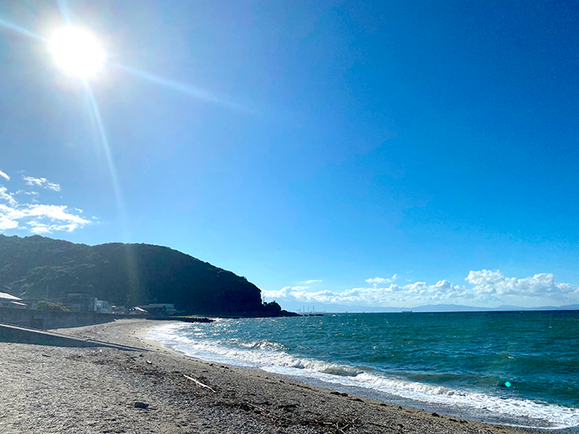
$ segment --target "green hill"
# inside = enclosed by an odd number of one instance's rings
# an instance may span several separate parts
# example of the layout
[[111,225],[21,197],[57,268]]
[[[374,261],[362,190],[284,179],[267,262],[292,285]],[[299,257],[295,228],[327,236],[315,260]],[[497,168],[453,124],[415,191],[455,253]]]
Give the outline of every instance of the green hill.
[[117,305],[133,306],[154,303],[174,303],[177,309],[190,314],[212,314],[262,316],[276,316],[284,314],[277,303],[262,304],[260,289],[243,277],[167,247],[142,244],[130,244],[114,243],[92,246],[37,236],[21,238],[16,236],[8,237],[0,234],[0,283],[3,287],[0,292],[6,292],[25,299],[62,298],[68,293],[82,292]]

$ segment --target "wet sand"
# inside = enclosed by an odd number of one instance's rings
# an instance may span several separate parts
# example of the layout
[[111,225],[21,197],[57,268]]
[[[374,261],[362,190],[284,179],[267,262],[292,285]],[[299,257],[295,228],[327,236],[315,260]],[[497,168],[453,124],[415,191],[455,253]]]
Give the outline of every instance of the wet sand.
[[111,323],[57,331],[72,336],[95,339],[135,347],[133,351],[110,348],[80,348],[9,343],[0,343],[0,433],[266,433],[500,433],[504,434],[527,433],[531,431],[509,427],[480,423],[339,393],[331,390],[313,387],[290,378],[275,375],[258,370],[230,367],[215,363],[189,359],[145,338],[148,330],[160,322],[140,320],[122,320]]

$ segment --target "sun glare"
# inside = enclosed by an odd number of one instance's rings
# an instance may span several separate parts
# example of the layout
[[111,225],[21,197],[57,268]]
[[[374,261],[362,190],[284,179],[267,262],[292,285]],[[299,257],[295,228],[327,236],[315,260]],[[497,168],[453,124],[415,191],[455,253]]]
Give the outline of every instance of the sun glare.
[[93,35],[86,31],[75,27],[64,27],[55,32],[49,43],[49,48],[55,59],[57,65],[67,73],[71,75],[83,78],[89,78],[95,75],[102,67],[106,59],[106,55],[105,51],[98,41]]

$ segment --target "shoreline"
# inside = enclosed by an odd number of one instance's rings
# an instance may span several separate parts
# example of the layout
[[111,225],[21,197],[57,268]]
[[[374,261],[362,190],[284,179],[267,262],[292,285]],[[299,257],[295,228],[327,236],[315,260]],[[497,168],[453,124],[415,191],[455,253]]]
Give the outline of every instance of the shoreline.
[[[295,338],[286,339],[284,335],[274,331],[270,334],[267,326],[255,327],[236,321],[229,324],[225,322],[220,326],[195,328],[198,332],[191,336],[190,328],[176,323],[151,330],[147,337],[160,341],[165,347],[195,359],[199,359],[281,375],[309,385],[345,393],[355,396],[445,415],[453,418],[528,429],[552,431],[568,430],[579,434],[579,421],[576,407],[539,401],[519,395],[517,388],[513,388],[514,393],[500,393],[494,390],[477,389],[468,384],[448,388],[424,381],[410,379],[406,382],[382,369],[370,361],[367,365],[361,357],[355,358],[351,347],[339,347],[348,354],[341,359],[334,346],[333,353],[324,353],[315,349],[311,351],[311,343]],[[422,363],[422,372],[427,373],[436,368]],[[549,394],[549,384],[544,384],[544,395]],[[368,357],[372,357],[372,352],[364,353],[365,348],[357,348]],[[178,336],[190,336],[196,344]],[[404,372],[406,368],[400,365],[400,370]],[[304,350],[298,346],[304,342]],[[487,375],[486,371],[481,371],[481,375]],[[202,336],[209,336],[207,341]],[[215,346],[210,343],[216,340]]]
[[[134,351],[125,351],[113,348],[76,348],[9,343],[0,343],[0,432],[13,433],[28,432],[131,433],[155,432],[164,433],[412,433],[491,433],[516,434],[546,431],[483,423],[378,401],[307,384],[296,379],[255,369],[234,367],[190,358],[164,347],[161,343],[145,338],[149,330],[166,322],[135,319],[57,331],[73,337],[88,338],[138,348]],[[557,434],[572,430],[556,430]]]

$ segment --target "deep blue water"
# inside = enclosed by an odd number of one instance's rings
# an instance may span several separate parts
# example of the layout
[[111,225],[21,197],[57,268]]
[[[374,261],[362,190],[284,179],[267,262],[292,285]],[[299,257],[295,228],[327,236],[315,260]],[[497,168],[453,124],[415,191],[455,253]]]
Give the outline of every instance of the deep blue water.
[[523,312],[338,314],[315,317],[256,319],[227,319],[205,324],[172,324],[160,327],[151,332],[150,336],[189,356],[295,376],[312,383],[375,398],[482,420],[528,426],[557,428],[579,426],[579,312]]

